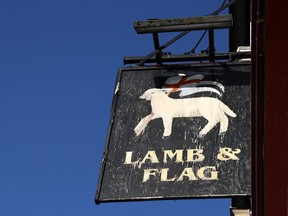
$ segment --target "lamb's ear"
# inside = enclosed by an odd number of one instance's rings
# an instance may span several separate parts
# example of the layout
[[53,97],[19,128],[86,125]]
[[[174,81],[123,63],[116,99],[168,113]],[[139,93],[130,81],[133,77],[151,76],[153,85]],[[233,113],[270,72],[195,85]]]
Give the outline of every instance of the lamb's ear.
[[152,99],[152,94],[154,93],[147,95],[146,97],[142,97],[142,96],[139,98],[144,99],[148,101]]
[[150,90],[152,89],[149,89],[147,90],[139,97],[140,99],[151,100],[151,94],[152,94],[154,93]]
[[156,92],[160,90],[161,89],[153,88],[151,89],[149,89],[144,92],[143,95],[142,94],[139,98],[141,99],[150,100],[152,99],[152,95]]

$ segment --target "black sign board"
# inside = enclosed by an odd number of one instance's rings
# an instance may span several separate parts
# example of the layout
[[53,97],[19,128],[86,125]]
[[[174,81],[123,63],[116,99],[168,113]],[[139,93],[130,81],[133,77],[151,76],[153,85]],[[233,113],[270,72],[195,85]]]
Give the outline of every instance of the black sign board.
[[113,101],[110,124],[105,151],[103,157],[98,185],[95,199],[96,203],[117,201],[161,199],[178,199],[189,198],[246,196],[251,194],[250,175],[250,64],[244,63],[225,63],[205,64],[189,66],[182,65],[165,67],[143,67],[121,68],[118,73],[117,84]]

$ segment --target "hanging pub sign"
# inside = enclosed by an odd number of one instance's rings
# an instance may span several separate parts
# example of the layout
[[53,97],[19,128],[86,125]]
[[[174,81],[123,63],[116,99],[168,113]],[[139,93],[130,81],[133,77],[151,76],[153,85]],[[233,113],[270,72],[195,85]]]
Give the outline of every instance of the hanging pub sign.
[[246,196],[251,194],[250,175],[250,64],[244,63],[211,63],[190,66],[142,67],[121,68],[118,73],[117,83],[111,111],[111,117],[106,146],[103,156],[98,185],[95,199],[96,203],[118,201],[161,199],[178,199],[189,198]]

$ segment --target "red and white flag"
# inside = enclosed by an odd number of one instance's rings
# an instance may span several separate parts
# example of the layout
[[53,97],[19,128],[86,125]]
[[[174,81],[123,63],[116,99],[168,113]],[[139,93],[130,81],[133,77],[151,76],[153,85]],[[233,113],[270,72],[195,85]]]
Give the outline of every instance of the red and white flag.
[[207,81],[202,79],[204,79],[204,75],[195,75],[193,76],[188,76],[190,77],[184,76],[185,77],[179,76],[171,77],[167,79],[162,89],[166,89],[164,90],[171,92],[175,92],[180,91],[180,92],[179,96],[182,97],[200,92],[213,92],[219,95],[221,97],[224,92],[224,87],[222,84],[215,81]]

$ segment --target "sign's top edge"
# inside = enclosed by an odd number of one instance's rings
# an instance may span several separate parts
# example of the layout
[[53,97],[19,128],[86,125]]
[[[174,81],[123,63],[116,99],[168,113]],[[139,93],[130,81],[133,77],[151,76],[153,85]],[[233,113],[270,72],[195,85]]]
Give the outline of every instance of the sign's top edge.
[[134,66],[124,66],[119,68],[119,70],[146,70],[165,69],[169,69],[186,68],[190,68],[199,67],[203,68],[208,67],[217,67],[236,66],[250,66],[251,64],[251,62],[209,62],[207,63],[202,63],[184,64],[174,64],[160,65],[156,65]]

